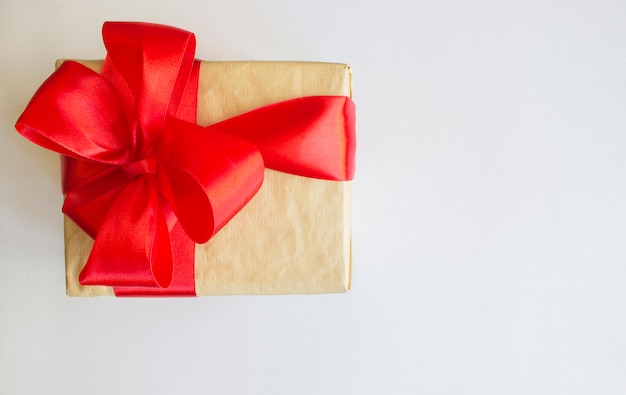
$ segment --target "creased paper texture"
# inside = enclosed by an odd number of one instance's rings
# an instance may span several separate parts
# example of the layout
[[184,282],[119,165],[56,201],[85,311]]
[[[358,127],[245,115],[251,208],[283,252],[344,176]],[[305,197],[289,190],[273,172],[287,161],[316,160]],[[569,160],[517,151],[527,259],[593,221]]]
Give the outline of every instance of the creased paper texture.
[[[282,173],[267,169],[262,187],[249,204],[207,243],[196,246],[195,270],[197,295],[256,294],[288,294],[345,292],[351,285],[351,181],[330,181],[313,179]],[[206,126],[267,104],[304,96],[324,95],[351,96],[351,73],[348,66],[340,64],[305,62],[202,62],[198,92],[198,124]],[[65,239],[67,294],[73,296],[113,295],[113,288],[101,286],[80,286],[78,276],[88,257],[93,241],[70,220],[65,217]],[[102,61],[79,61],[98,72]]]

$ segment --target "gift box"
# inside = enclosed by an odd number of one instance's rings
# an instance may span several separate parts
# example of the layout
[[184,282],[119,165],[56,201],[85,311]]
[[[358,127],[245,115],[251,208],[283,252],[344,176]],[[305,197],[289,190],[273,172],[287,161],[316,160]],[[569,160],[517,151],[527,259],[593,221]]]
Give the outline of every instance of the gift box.
[[[348,291],[351,285],[351,174],[339,177],[309,176],[271,169],[265,166],[260,187],[207,242],[194,244],[192,255],[193,295],[272,294],[333,293]],[[203,62],[197,62],[197,95],[195,123],[203,127],[227,123],[235,117],[255,113],[255,109],[271,107],[275,104],[313,97],[352,97],[352,78],[350,68],[342,64],[303,62]],[[128,295],[153,295],[143,292],[145,284],[138,284],[136,292],[124,292],[113,286],[80,284],[79,277],[94,248],[94,239],[66,215],[64,224],[67,294],[71,296]],[[354,142],[347,141],[346,158],[330,159],[348,162],[348,174],[353,171]],[[99,73],[104,61],[76,61]],[[353,128],[354,117],[348,113],[342,121],[347,124],[331,126],[346,129]],[[327,160],[326,148],[314,145],[315,154],[321,162]],[[306,136],[299,136],[297,150],[309,150]],[[164,221],[172,231],[171,211],[178,212],[173,203],[174,208],[165,214]],[[128,236],[128,231],[119,231],[120,243]],[[282,113],[274,118],[278,122],[286,116]],[[342,111],[347,112],[351,104],[349,100]],[[108,251],[108,256],[116,257],[115,252]],[[176,239],[172,237],[171,245],[176,246]],[[252,125],[260,119],[253,116]],[[174,257],[174,271],[178,261]],[[58,68],[64,61],[57,61]],[[265,133],[272,133],[271,126]],[[264,162],[271,162],[266,156]]]

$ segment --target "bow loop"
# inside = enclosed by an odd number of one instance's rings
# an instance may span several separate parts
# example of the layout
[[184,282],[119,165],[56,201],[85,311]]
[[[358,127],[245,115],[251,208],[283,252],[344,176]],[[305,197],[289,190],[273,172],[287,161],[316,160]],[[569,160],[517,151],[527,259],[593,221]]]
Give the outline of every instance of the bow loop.
[[76,62],[66,61],[42,84],[17,122],[16,127],[19,132],[30,140],[46,148],[71,157],[115,165],[119,165],[130,160],[132,143],[129,138],[129,123],[120,101],[120,96],[109,82],[97,73]]
[[142,155],[158,138],[167,115],[175,115],[185,88],[189,79],[194,61],[195,45],[195,36],[191,33],[180,29],[154,24],[122,22],[106,22],[103,27],[103,39],[108,52],[102,72],[117,88],[123,95],[128,108],[132,108],[139,126],[135,132],[134,140],[137,145],[137,152]]
[[[89,285],[107,284],[113,286],[168,287],[172,279],[172,257],[167,225],[163,212],[160,207],[158,190],[153,175],[136,178],[125,186],[110,208],[96,237],[93,249],[79,278],[82,284]],[[141,232],[125,232],[122,238],[118,229],[141,229]]]
[[196,243],[205,243],[229,221],[256,193],[262,184],[264,173],[263,160],[257,148],[251,143],[240,138],[217,131],[208,130],[193,124],[169,116],[156,151],[168,180],[161,183],[163,191],[186,232]]

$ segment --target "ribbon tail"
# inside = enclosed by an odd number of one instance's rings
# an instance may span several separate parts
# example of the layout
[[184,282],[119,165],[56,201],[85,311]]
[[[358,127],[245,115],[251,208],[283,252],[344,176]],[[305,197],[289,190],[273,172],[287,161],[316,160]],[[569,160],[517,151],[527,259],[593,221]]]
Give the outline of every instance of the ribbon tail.
[[341,96],[309,96],[285,101],[262,107],[207,127],[210,130],[218,130],[249,141],[257,146],[263,157],[266,167],[280,171],[312,178],[343,181],[352,179],[354,175],[355,149],[356,145],[355,130],[355,107],[351,99]]

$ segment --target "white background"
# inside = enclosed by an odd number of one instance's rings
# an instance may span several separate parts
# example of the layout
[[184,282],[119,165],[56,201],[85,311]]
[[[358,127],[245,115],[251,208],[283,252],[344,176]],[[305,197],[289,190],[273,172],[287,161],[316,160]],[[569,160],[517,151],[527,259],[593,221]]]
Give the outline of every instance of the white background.
[[[624,394],[626,387],[626,3],[619,1],[307,1],[53,1],[1,0],[0,9],[0,394],[205,394]],[[313,60],[349,63],[353,67],[358,118],[357,174],[354,184],[354,257],[353,290],[347,294],[315,296],[213,297],[190,299],[86,299],[65,297],[59,164],[57,155],[30,144],[13,130],[14,122],[57,58],[103,58],[100,28],[104,20],[141,20],[175,25],[197,33],[197,56],[209,60]]]

